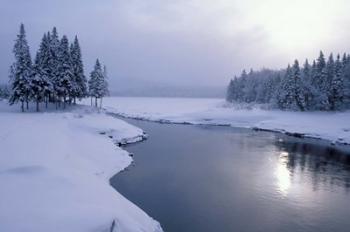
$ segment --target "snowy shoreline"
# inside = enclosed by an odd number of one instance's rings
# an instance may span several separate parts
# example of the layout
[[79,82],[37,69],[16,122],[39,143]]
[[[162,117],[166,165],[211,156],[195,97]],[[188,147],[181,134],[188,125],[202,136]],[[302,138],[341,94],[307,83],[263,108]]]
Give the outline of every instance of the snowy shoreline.
[[10,107],[3,100],[0,104],[0,145],[2,152],[0,159],[0,181],[2,185],[0,192],[0,231],[18,231],[87,232],[109,232],[114,222],[114,231],[136,231],[163,232],[160,224],[123,196],[109,184],[110,178],[127,168],[132,162],[131,154],[119,147],[122,144],[138,142],[146,138],[145,133],[140,129],[116,118],[107,115],[103,112],[99,113],[89,107],[76,107],[68,111],[37,113],[32,112],[20,113],[17,107]]
[[320,139],[333,145],[350,147],[350,111],[340,112],[293,112],[274,110],[265,110],[257,108],[250,109],[234,108],[234,106],[229,106],[221,99],[205,99],[183,98],[151,98],[129,97],[109,97],[104,100],[105,110],[110,114],[114,114],[121,117],[164,123],[201,125],[229,126],[268,131],[275,133],[280,133],[299,138]]
[[323,138],[310,136],[307,135],[302,133],[283,131],[285,130],[279,130],[267,129],[256,127],[242,127],[232,126],[231,124],[219,123],[203,123],[197,122],[199,123],[183,122],[179,122],[167,120],[160,119],[158,120],[149,119],[140,117],[134,117],[123,114],[113,113],[112,115],[126,119],[133,119],[142,121],[153,122],[163,124],[175,124],[184,125],[213,126],[234,127],[239,128],[243,128],[250,129],[256,131],[263,131],[267,132],[283,134],[288,136],[302,139],[321,140],[324,142],[324,146],[328,144],[333,146],[337,146],[342,150],[344,150],[350,152],[350,143],[333,142],[329,140]]

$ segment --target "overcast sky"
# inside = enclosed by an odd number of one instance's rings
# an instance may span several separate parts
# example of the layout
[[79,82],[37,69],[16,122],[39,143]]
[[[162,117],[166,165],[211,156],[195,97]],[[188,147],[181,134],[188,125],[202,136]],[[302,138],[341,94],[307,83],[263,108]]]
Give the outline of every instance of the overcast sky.
[[262,67],[280,68],[284,67],[295,58],[301,59],[317,57],[320,48],[327,52],[350,52],[350,1],[344,0],[248,0],[244,1],[232,0],[82,0],[59,0],[55,1],[41,0],[0,0],[0,82],[7,81],[9,66],[13,60],[12,47],[22,21],[25,25],[33,57],[43,33],[56,26],[60,35],[66,34],[72,39],[76,33],[79,38],[83,53],[86,75],[90,72],[94,62],[97,57],[107,65],[112,89],[123,84],[129,79],[131,83],[147,81],[165,83],[172,85],[191,85],[195,84],[217,86],[226,85],[230,77],[241,72],[244,67],[258,69]]

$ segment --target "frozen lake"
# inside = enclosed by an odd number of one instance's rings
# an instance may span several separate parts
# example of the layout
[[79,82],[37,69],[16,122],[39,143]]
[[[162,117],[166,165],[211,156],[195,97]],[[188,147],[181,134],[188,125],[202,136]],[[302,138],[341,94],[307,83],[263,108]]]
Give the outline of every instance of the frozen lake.
[[326,146],[316,144],[309,141],[272,133],[225,127],[164,124],[133,120],[126,120],[143,129],[151,136],[144,142],[127,146],[126,150],[134,153],[135,166],[131,166],[125,171],[112,178],[111,183],[120,193],[140,207],[151,216],[161,223],[163,229],[170,232],[237,231],[241,232],[270,231],[312,232],[349,231],[350,223],[348,217],[350,213],[350,156]]

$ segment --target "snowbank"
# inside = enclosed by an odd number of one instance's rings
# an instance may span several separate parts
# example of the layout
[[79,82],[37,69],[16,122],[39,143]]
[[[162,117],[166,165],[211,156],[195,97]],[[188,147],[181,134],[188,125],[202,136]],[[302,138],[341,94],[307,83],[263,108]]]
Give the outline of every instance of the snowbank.
[[132,161],[127,152],[116,146],[113,142],[137,141],[144,136],[142,130],[103,113],[92,112],[88,107],[81,107],[71,112],[29,113],[19,113],[17,107],[8,107],[4,102],[0,102],[0,147],[1,151],[0,160],[0,231],[15,232],[19,231],[38,232],[96,232],[109,231],[113,221],[115,221],[115,231],[128,231],[132,232],[143,231],[158,232],[162,231],[160,224],[148,216],[140,209],[117,192],[109,184],[109,178],[116,173],[127,167]]
[[[224,125],[237,127],[256,128],[294,134],[301,136],[325,139],[335,143],[346,144],[350,144],[350,111],[342,112],[290,112],[275,110],[263,110],[258,108],[249,110],[236,107],[230,106],[221,99],[166,98],[157,98],[109,97],[104,100],[104,106],[108,111],[122,116],[154,121],[178,123]],[[90,104],[86,99],[85,104]]]

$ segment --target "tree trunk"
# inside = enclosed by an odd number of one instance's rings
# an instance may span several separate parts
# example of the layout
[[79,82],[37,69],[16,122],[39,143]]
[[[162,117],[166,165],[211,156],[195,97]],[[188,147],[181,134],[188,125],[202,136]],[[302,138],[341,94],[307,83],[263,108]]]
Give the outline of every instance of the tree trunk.
[[97,101],[97,97],[95,97],[95,107],[98,107]]
[[48,106],[48,97],[46,97],[45,100],[45,107],[47,110]]
[[102,107],[102,100],[103,98],[101,96],[100,101],[100,110]]
[[90,100],[91,98],[91,106],[93,106],[93,98],[91,96]]
[[76,97],[75,96],[73,101],[75,106],[76,104]]
[[24,101],[21,101],[21,111],[24,112]]
[[29,107],[29,103],[30,102],[26,101],[26,108],[28,111]]
[[64,96],[63,99],[63,108],[66,109],[66,96]]
[[36,111],[39,112],[39,101],[37,99],[36,104]]

